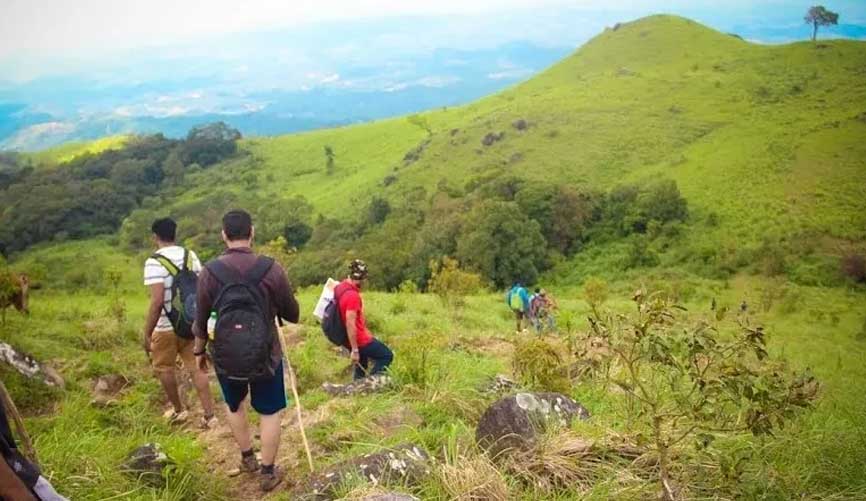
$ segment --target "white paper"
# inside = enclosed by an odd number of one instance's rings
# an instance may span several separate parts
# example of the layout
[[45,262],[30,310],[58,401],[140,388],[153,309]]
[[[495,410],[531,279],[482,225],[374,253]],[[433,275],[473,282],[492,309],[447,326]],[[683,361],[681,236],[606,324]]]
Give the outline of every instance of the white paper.
[[313,315],[321,321],[324,315],[324,311],[328,303],[333,298],[334,292],[334,288],[340,283],[332,278],[328,278],[314,310]]

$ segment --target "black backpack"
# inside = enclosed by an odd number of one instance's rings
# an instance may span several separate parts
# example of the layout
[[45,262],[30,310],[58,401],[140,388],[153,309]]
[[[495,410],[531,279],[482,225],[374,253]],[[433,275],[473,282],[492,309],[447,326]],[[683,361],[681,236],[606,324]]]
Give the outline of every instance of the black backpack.
[[166,268],[173,279],[170,294],[171,311],[163,303],[163,308],[177,336],[186,339],[193,339],[192,326],[195,319],[197,286],[198,276],[192,271],[191,256],[188,250],[184,249],[183,263],[180,269],[172,261],[162,254],[156,253],[150,256]]
[[348,342],[348,336],[346,327],[341,317],[339,307],[339,302],[341,294],[338,296],[335,289],[334,297],[330,299],[324,310],[321,325],[323,332],[330,342],[338,346],[346,346]]
[[271,258],[260,256],[246,275],[242,277],[238,270],[218,259],[209,262],[206,267],[222,286],[213,304],[217,315],[213,341],[209,346],[216,373],[233,380],[249,381],[273,377],[276,369],[272,360],[272,354],[275,332],[274,318],[269,318],[269,307],[259,285],[274,263]]

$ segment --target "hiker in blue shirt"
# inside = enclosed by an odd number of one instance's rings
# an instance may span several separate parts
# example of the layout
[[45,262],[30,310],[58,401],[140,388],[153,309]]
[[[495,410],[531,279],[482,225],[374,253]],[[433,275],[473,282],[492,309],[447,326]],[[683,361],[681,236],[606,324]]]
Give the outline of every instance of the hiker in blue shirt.
[[506,295],[506,303],[512,310],[515,313],[517,332],[521,332],[523,329],[522,324],[528,313],[530,305],[530,300],[528,292],[518,281],[511,288]]

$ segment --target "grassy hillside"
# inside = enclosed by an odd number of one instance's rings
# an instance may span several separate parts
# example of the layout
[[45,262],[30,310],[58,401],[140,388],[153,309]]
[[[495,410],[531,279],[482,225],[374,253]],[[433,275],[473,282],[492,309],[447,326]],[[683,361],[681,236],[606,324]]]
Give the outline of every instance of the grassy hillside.
[[114,135],[105,137],[91,141],[68,142],[61,145],[37,152],[27,154],[28,157],[32,158],[35,162],[40,164],[55,165],[65,163],[85,154],[97,154],[109,150],[122,148],[129,140],[131,136],[123,135]]
[[[690,495],[724,499],[856,499],[866,497],[864,371],[863,287],[839,276],[839,257],[866,249],[866,43],[846,40],[761,47],[674,16],[654,16],[608,29],[562,62],[523,84],[470,105],[354,126],[287,136],[243,139],[240,154],[207,170],[195,169],[164,185],[125,220],[118,234],[85,241],[43,242],[14,257],[12,267],[30,272],[41,287],[32,298],[33,319],[12,315],[0,338],[58,366],[71,385],[64,394],[34,387],[7,373],[16,398],[23,402],[46,468],[63,492],[77,499],[249,499],[248,488],[222,475],[235,464],[224,435],[173,429],[158,420],[163,403],[136,341],[145,301],[139,270],[148,250],[147,231],[153,216],[170,214],[179,219],[181,236],[205,257],[217,251],[219,217],[228,207],[249,207],[261,230],[302,217],[314,227],[312,240],[299,255],[269,245],[300,272],[306,267],[342,269],[344,260],[361,253],[377,275],[405,265],[407,254],[426,264],[418,246],[451,231],[450,219],[473,223],[488,191],[514,187],[513,179],[572,187],[582,194],[608,194],[626,182],[642,187],[664,178],[675,181],[688,206],[688,217],[624,236],[606,228],[603,217],[572,252],[549,252],[542,281],[561,301],[560,327],[554,345],[588,329],[589,307],[581,286],[591,274],[608,280],[613,310],[624,313],[634,310],[627,298],[639,287],[661,291],[687,306],[690,320],[705,319],[711,302],[721,311],[736,311],[742,301],[769,334],[771,355],[786,359],[792,369],[811,368],[822,385],[816,409],[801,414],[773,438],[738,437],[719,448],[741,470],[734,478],[720,468],[682,474],[694,482]],[[473,441],[475,421],[492,398],[476,391],[490,375],[512,372],[521,340],[499,295],[487,291],[448,303],[431,294],[368,292],[365,298],[372,330],[395,348],[397,389],[375,398],[328,399],[319,384],[344,377],[345,361],[333,353],[309,315],[318,291],[313,287],[300,291],[304,328],[289,355],[299,374],[317,469],[358,453],[413,440],[440,454],[445,462],[478,459]],[[614,471],[590,489],[547,492],[502,470],[476,480],[505,485],[509,499],[646,499],[658,495],[655,484]],[[577,431],[591,437],[630,432],[623,395],[602,380],[575,380],[569,394],[589,407],[595,417]],[[161,440],[178,463],[165,490],[152,489],[116,472],[124,451],[145,440]],[[103,409],[87,406],[94,376],[122,373],[135,382],[115,407]],[[295,479],[307,473],[295,430],[286,427],[281,459]],[[453,499],[455,479],[437,468],[437,475],[412,492],[426,499]],[[381,222],[364,222],[373,197],[386,198],[392,209]],[[633,265],[635,251],[643,245],[658,258]],[[325,147],[335,152],[329,173]],[[573,350],[562,349],[564,360],[573,361]],[[332,222],[335,216],[347,221],[349,229]]]

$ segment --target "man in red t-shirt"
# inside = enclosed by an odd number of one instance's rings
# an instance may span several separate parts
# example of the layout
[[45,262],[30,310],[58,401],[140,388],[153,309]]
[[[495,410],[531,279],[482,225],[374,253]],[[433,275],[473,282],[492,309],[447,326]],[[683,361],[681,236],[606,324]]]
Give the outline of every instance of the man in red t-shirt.
[[[386,370],[393,360],[393,353],[385,344],[373,337],[366,327],[360,290],[368,275],[367,266],[363,261],[356,259],[349,264],[349,277],[335,287],[334,294],[337,299],[341,318],[346,328],[348,336],[348,347],[351,351],[351,361],[355,364],[354,379],[360,379],[370,375],[378,374]],[[373,367],[368,373],[368,364],[373,361]]]

